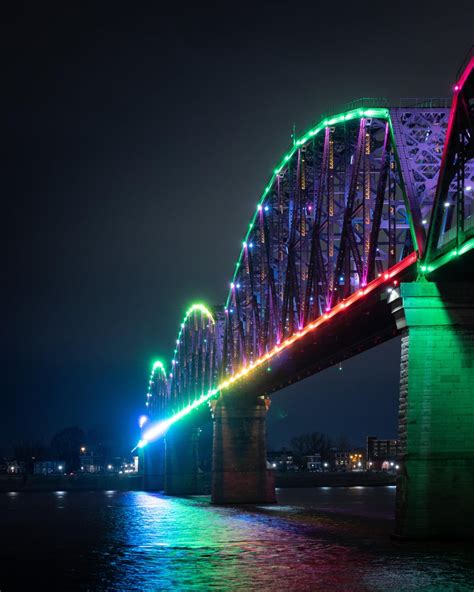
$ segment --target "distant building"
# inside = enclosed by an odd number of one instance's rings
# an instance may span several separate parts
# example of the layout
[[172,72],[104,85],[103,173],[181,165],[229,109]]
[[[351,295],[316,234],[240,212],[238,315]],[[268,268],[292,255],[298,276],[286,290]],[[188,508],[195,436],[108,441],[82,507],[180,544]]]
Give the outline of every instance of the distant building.
[[359,450],[352,451],[334,451],[334,467],[336,471],[359,471],[365,469],[364,464],[363,453]]
[[320,471],[322,467],[321,459],[321,455],[319,453],[315,453],[313,454],[304,456],[305,466],[306,470],[311,471]]
[[102,455],[92,450],[89,450],[83,447],[80,453],[80,468],[81,472],[92,473],[99,473],[104,471],[104,459]]
[[283,449],[279,451],[271,451],[267,452],[267,462],[269,467],[282,472],[298,470],[294,462],[294,457],[293,452],[285,449]]
[[360,471],[365,470],[364,456],[362,451],[356,450],[357,451],[352,451],[349,455],[350,466],[350,470],[355,471]]
[[397,458],[400,452],[400,444],[398,440],[392,439],[379,439],[375,436],[367,436],[367,449],[366,453],[367,463],[367,468],[370,470],[388,470],[396,465]]
[[66,470],[66,463],[63,461],[38,461],[34,463],[33,472],[34,474],[49,475],[60,474],[64,474]]
[[133,459],[126,458],[122,459],[122,463],[121,463],[119,472],[120,474],[125,473],[131,473],[138,472],[138,456],[135,456],[131,458]]
[[7,474],[18,474],[25,473],[26,471],[26,466],[24,462],[21,462],[14,460],[10,461],[7,461],[6,466],[6,470]]
[[344,471],[348,469],[350,463],[349,456],[349,452],[343,451],[334,451],[334,467],[336,471]]

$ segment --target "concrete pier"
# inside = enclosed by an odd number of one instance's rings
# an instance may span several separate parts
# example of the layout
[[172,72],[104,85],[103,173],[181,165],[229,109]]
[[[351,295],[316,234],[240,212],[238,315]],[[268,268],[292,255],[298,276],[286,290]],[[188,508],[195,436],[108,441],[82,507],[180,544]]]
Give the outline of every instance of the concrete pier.
[[274,483],[274,472],[266,468],[266,416],[271,401],[267,398],[261,397],[253,398],[235,397],[229,396],[221,398],[213,404],[213,419],[214,423],[213,446],[212,501],[217,504],[236,503],[271,503],[276,501]]
[[198,428],[191,426],[184,420],[169,429],[165,437],[165,468],[164,493],[167,495],[182,496],[199,494],[198,487]]
[[398,328],[402,330],[401,373],[399,419],[399,431],[402,448],[402,471],[397,484],[396,523],[395,535],[404,538],[474,538],[474,513],[471,508],[474,497],[474,286],[465,284],[439,285],[425,281],[417,283],[402,284],[398,293],[392,293],[391,302]]

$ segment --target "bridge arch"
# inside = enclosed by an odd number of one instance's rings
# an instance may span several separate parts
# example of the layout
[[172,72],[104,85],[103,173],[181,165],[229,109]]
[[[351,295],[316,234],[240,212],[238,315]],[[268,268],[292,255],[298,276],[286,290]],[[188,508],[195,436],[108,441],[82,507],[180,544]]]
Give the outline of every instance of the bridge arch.
[[233,275],[226,303],[223,354],[224,375],[234,376],[243,368],[251,366],[283,342],[335,308],[340,303],[365,288],[371,281],[383,276],[417,248],[417,240],[389,109],[380,107],[354,109],[325,119],[298,139],[276,167],[264,190],[248,228]]
[[179,330],[173,355],[169,377],[170,383],[170,402],[172,407],[176,412],[189,405],[199,398],[205,395],[215,387],[219,371],[218,364],[217,329],[215,316],[207,306],[201,303],[194,303],[186,312]]
[[150,420],[162,419],[166,414],[168,410],[168,404],[169,398],[167,377],[164,365],[160,360],[156,360],[153,364],[149,380],[145,404],[147,413]]

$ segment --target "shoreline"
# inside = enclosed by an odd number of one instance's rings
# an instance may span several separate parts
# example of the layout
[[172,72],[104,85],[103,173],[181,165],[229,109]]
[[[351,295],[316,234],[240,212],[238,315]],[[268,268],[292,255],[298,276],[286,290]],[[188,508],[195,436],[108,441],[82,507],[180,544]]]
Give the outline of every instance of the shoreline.
[[[77,475],[0,475],[0,493],[12,492],[99,491],[117,490],[122,491],[143,491],[143,475],[139,474],[127,475],[118,475],[96,474],[98,475],[81,474]],[[323,472],[325,473],[275,473],[275,487],[280,488],[345,487],[363,486],[372,487],[392,485],[396,485],[396,476],[391,474],[374,472],[342,473]],[[211,487],[211,473],[202,473],[200,477],[200,494],[209,494]]]

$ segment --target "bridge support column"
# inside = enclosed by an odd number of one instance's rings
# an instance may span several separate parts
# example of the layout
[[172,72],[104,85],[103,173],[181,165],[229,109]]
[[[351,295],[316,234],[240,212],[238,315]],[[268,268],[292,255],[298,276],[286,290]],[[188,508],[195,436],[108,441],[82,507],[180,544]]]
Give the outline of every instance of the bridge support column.
[[194,495],[198,493],[198,428],[188,426],[183,419],[183,425],[177,424],[171,427],[166,434],[165,439],[165,470],[164,491],[165,495],[178,496]]
[[145,491],[163,491],[164,487],[164,466],[165,460],[164,441],[162,438],[157,441],[148,443],[145,447],[141,449],[141,458],[143,469],[143,486]]
[[474,492],[474,286],[465,284],[436,284],[427,281],[400,285],[400,293],[392,293],[391,302],[398,328],[403,330],[402,337],[399,421],[399,433],[402,450],[402,470],[397,483],[396,518],[395,536],[406,538],[474,538],[474,514],[472,507]]
[[213,404],[213,416],[214,422],[213,445],[212,502],[217,504],[236,503],[272,503],[276,501],[274,483],[274,474],[272,470],[268,470],[266,464],[266,417],[270,401],[262,397],[250,400],[236,396],[236,400],[222,397]]

